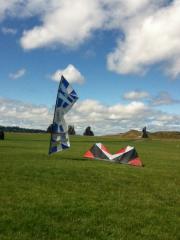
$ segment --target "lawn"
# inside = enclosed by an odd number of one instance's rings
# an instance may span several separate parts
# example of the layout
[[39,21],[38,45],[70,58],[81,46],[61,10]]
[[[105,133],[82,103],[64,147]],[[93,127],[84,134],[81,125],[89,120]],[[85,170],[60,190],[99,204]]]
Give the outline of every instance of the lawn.
[[[71,149],[49,156],[47,155],[50,137],[46,134],[6,134],[6,141],[0,141],[0,240],[90,240],[176,240],[180,239],[180,140],[125,140],[118,137],[85,137],[79,136],[71,137]],[[141,168],[103,161],[89,160],[82,157],[84,153],[94,142],[102,142],[112,153],[129,144],[135,146],[145,166]]]

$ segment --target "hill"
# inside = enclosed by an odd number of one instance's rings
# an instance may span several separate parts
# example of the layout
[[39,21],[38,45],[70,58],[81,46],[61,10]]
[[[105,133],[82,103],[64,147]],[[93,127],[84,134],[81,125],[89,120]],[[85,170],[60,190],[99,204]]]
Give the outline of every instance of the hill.
[[162,138],[166,139],[164,138],[169,139],[180,139],[180,132],[176,131],[157,131],[159,132],[150,133],[150,137],[155,138],[162,139]]
[[[158,131],[156,132],[148,132],[148,135],[150,139],[180,139],[180,132],[176,131]],[[142,132],[137,130],[132,130],[134,129],[130,130],[124,133],[122,133],[111,135],[106,135],[112,137],[114,136],[122,138],[131,139],[140,139],[142,135]]]
[[134,130],[130,130],[130,131],[123,133],[122,133],[119,135],[123,138],[135,139],[133,138],[140,138],[142,134],[141,133],[140,131]]

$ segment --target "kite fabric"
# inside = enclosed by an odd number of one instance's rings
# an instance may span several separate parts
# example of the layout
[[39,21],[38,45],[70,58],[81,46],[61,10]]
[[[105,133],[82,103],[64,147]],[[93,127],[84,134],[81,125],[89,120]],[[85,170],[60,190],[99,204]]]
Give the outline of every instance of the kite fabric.
[[143,165],[140,158],[139,159],[138,154],[134,147],[130,146],[128,146],[119,150],[116,154],[111,154],[105,146],[101,143],[95,143],[84,155],[84,157],[92,159],[103,160],[125,164],[131,165],[134,166],[143,166]]
[[61,151],[70,147],[70,143],[68,133],[68,127],[64,119],[64,115],[69,111],[78,98],[77,94],[75,91],[66,79],[62,76],[61,75],[61,80],[59,85],[54,113],[54,117],[51,129],[51,137],[49,150],[49,154],[55,153]]

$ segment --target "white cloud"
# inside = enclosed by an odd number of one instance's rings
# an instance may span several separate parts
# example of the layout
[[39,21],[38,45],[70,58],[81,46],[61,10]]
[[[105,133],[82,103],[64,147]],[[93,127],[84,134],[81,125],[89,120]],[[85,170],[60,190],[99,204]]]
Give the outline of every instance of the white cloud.
[[81,102],[77,102],[70,113],[68,113],[67,118],[72,125],[78,126],[79,131],[82,133],[87,126],[91,126],[95,133],[98,134],[116,133],[125,131],[129,129],[129,128],[133,128],[137,127],[141,128],[141,123],[143,127],[146,118],[151,115],[151,110],[141,102],[132,102],[128,104],[118,104],[111,106],[107,106],[97,101],[90,99]]
[[102,105],[104,104],[94,100],[88,99],[81,102],[80,101],[75,104],[73,108],[66,117],[70,124],[74,125],[78,132],[82,134],[84,130],[87,126],[91,126],[94,132],[99,135],[116,133],[128,131],[130,129],[137,129],[141,130],[143,126],[148,126],[148,131],[163,130],[180,130],[180,125],[178,121],[180,120],[180,115],[171,114],[157,110],[148,105],[141,102],[134,101],[127,104],[118,104],[110,106]]
[[75,82],[80,84],[84,82],[85,78],[84,77],[79,71],[79,70],[75,68],[76,67],[71,64],[70,64],[64,69],[60,69],[56,71],[56,72],[51,75],[51,79],[55,81],[58,81],[59,83],[60,79],[61,75],[62,75],[71,83],[75,83]]
[[167,105],[176,104],[180,103],[180,100],[174,99],[173,99],[169,93],[165,91],[160,91],[162,92],[159,92],[157,96],[151,98],[150,104],[154,106]]
[[[142,129],[142,127],[147,126],[149,131],[162,130],[173,130],[180,131],[180,115],[176,114],[171,114],[157,110],[141,102],[133,102],[126,104],[118,104],[110,106],[106,106],[99,102],[91,99],[86,100],[77,102],[66,116],[66,120],[68,124],[74,125],[77,133],[82,134],[87,126],[91,126],[93,131],[96,135],[105,134],[109,134],[123,132],[127,131],[130,129]],[[42,106],[31,104],[25,103],[20,101],[0,98],[0,125],[9,126],[17,126],[29,128],[47,129],[53,118],[53,110],[48,108],[47,106]]]
[[1,29],[2,33],[6,35],[7,34],[15,35],[17,33],[17,29],[12,28],[2,27]]
[[77,47],[91,37],[96,30],[107,30],[115,29],[122,33],[124,38],[117,38],[117,44],[113,51],[107,55],[107,65],[109,70],[122,74],[137,73],[141,73],[145,71],[154,64],[162,62],[165,67],[165,71],[173,77],[178,77],[180,73],[180,43],[179,45],[180,37],[180,0],[175,0],[171,1],[167,0],[99,0],[65,0],[25,0],[13,0],[11,1],[1,0],[0,9],[0,20],[8,16],[19,17],[23,18],[37,16],[41,23],[24,31],[20,41],[22,47],[26,50],[59,45],[64,45],[71,48]]
[[0,20],[1,20],[6,17],[6,14],[7,16],[10,10],[12,12],[17,2],[20,2],[17,0],[13,0],[9,1],[5,0],[1,0],[0,5]]
[[132,91],[124,93],[123,98],[126,100],[136,101],[139,100],[147,100],[147,101],[149,104],[149,106],[153,106],[153,107],[162,105],[166,105],[179,104],[180,102],[180,100],[172,98],[172,96],[166,91],[161,91],[159,92],[155,95],[149,95],[151,94],[145,91],[133,90],[135,91]]
[[[23,35],[21,39],[21,44],[24,49],[32,49],[47,46],[54,44],[62,44],[71,47],[75,47],[91,36],[92,31],[102,27],[104,16],[102,9],[100,7],[100,2],[95,0],[79,0],[75,1],[69,0],[64,1],[60,0],[61,1],[51,1],[49,6],[53,11],[46,12],[42,19],[43,22],[41,26],[37,26],[30,30],[24,31]],[[56,2],[56,4],[52,3]]]
[[124,94],[123,97],[124,99],[129,100],[137,100],[147,98],[150,96],[148,92],[144,91],[140,91],[134,90],[136,91],[131,91]]
[[141,114],[142,112],[145,113],[145,112],[150,109],[144,104],[145,103],[139,102],[134,101],[126,105],[120,104],[115,105],[110,107],[108,110],[108,111],[110,118],[115,119],[123,118],[121,119],[128,118],[133,118],[131,117],[136,116],[136,120],[138,117],[137,115]]
[[53,5],[55,7],[57,1],[59,0],[1,0],[0,5],[0,21],[2,21],[7,17],[15,17],[19,18],[30,17],[38,15],[42,16],[52,9]]
[[11,73],[9,74],[9,78],[13,79],[17,79],[23,77],[25,75],[26,71],[26,69],[22,68],[24,69],[20,69],[13,73]]
[[[175,65],[177,64],[176,60],[177,56],[180,56],[180,47],[179,43],[180,37],[180,17],[179,19],[180,11],[180,0],[175,0],[170,5],[156,9],[152,8],[148,8],[147,7],[148,11],[144,11],[128,20],[124,24],[124,28],[125,40],[119,40],[117,47],[113,52],[108,55],[108,68],[113,71],[124,74],[131,73],[137,73],[142,72],[149,66],[153,64],[165,61],[169,62],[171,61],[175,61]],[[178,71],[175,66],[175,75],[178,75]]]
[[165,70],[167,74],[171,76],[171,77],[175,79],[175,78],[179,77],[180,73],[180,56],[178,56],[178,57],[170,61],[169,62],[166,66],[166,69]]
[[17,126],[29,128],[34,128],[38,129],[39,128],[46,129],[48,125],[52,120],[52,112],[45,106],[41,106],[25,103],[15,100],[0,98],[0,113],[1,117],[0,121],[0,125],[9,126]]

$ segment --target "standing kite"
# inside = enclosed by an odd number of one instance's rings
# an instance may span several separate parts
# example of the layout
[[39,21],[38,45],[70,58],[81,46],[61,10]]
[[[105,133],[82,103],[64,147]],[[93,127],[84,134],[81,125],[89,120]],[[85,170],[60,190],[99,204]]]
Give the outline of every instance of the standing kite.
[[62,76],[61,75],[61,80],[59,86],[57,96],[55,108],[54,115],[53,123],[51,129],[51,137],[49,150],[49,154],[50,154],[61,151],[70,147],[70,143],[68,133],[68,128],[66,123],[64,119],[64,115],[68,112],[76,101],[77,101],[78,97],[76,93],[66,79]]

